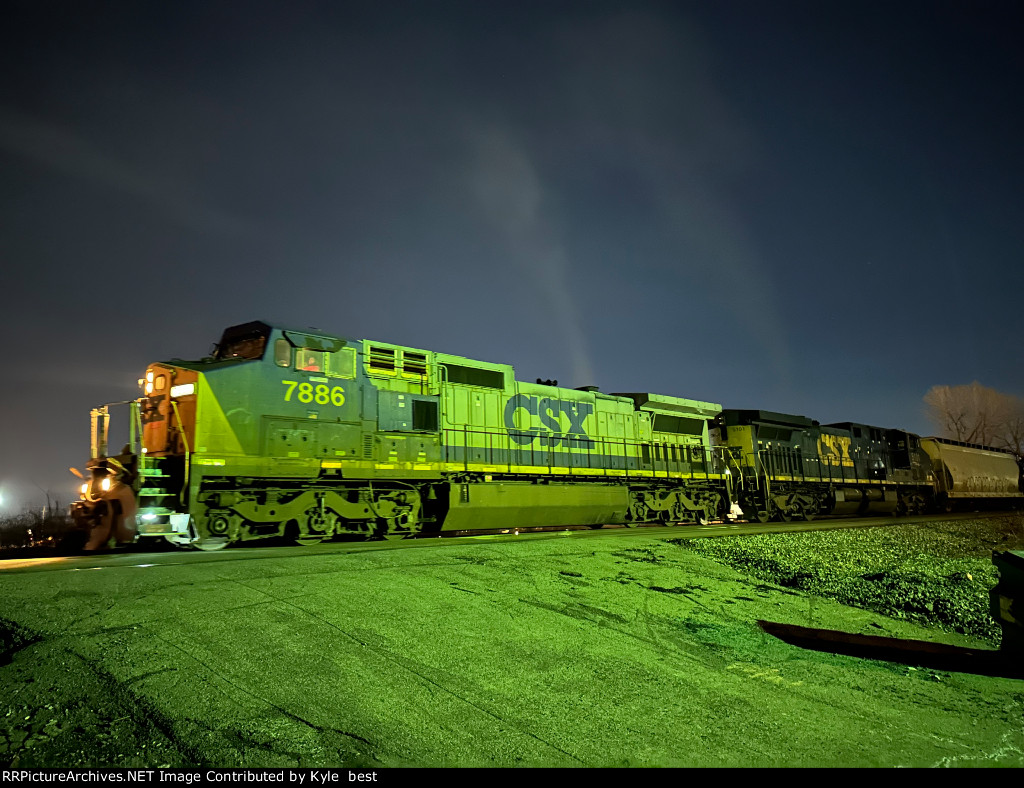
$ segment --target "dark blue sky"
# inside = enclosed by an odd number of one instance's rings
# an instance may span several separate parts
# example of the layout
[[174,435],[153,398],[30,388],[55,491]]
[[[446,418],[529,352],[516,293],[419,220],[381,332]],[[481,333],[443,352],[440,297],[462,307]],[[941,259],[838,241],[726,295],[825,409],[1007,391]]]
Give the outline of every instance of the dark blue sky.
[[1024,395],[1018,320],[1024,274],[1021,26],[1015,2],[415,3],[72,3],[14,2],[0,38],[0,256],[4,336],[0,492],[14,505],[40,499],[44,488],[69,500],[76,486],[66,467],[87,459],[89,407],[137,395],[135,381],[150,360],[204,355],[225,325],[264,319],[510,363],[524,380],[541,377],[613,391],[647,391],[803,414],[824,422],[853,420],[929,433],[920,398],[934,384],[980,383]]

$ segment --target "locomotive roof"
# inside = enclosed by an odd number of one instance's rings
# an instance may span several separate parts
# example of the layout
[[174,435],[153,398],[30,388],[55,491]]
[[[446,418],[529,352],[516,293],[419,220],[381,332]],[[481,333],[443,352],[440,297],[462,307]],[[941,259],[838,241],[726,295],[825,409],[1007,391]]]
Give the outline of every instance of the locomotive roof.
[[346,341],[348,338],[313,327],[299,327],[263,321],[250,321],[250,322],[229,327],[225,329],[222,335],[222,342],[227,338],[237,338],[249,335],[266,333],[273,329],[299,334],[315,336]]
[[751,424],[755,422],[804,428],[820,426],[819,422],[803,416],[760,410],[724,409],[721,414],[726,426]]

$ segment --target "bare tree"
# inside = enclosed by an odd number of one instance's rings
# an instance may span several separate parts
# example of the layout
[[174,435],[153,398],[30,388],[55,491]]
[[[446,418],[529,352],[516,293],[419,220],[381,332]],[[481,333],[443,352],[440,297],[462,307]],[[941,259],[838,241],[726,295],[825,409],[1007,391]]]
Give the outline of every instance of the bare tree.
[[950,386],[938,385],[932,387],[925,395],[926,414],[939,431],[942,437],[948,437],[965,442],[1010,449],[1020,456],[1024,445],[1024,399],[1006,394],[984,386],[976,381],[969,385]]
[[1002,446],[1014,452],[1018,458],[1024,457],[1024,400],[1016,398],[1017,408],[1013,413],[1006,423],[1003,435],[1004,441]]

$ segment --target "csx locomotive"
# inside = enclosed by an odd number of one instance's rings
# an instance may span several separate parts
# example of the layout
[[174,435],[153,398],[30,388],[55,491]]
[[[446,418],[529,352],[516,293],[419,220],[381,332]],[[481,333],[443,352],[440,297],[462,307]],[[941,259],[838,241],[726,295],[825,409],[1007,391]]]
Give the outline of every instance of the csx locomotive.
[[741,514],[751,520],[809,518],[830,513],[915,512],[963,498],[1020,499],[1019,469],[1012,454],[856,424],[821,425],[806,418],[761,411],[725,410],[713,403],[648,393],[603,394],[596,387],[564,388],[552,381],[518,382],[511,366],[391,344],[253,322],[226,329],[211,358],[151,363],[141,381],[142,396],[128,404],[130,440],[119,455],[107,455],[110,405],[92,411],[92,450],[79,501],[72,505],[72,517],[93,548],[118,540],[158,537],[202,549],[217,549],[232,543],[283,536],[307,545],[343,533],[373,538],[401,538],[421,533],[580,525],[699,522]]

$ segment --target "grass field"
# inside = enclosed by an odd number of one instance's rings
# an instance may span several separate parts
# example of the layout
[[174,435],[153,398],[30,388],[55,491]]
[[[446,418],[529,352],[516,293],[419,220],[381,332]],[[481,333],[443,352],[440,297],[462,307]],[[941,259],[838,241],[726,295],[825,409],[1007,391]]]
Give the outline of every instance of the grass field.
[[679,546],[768,582],[894,617],[940,627],[998,644],[1001,630],[988,613],[988,592],[999,580],[991,559],[994,550],[1024,550],[1024,514],[1010,514],[975,520],[959,520],[878,528],[829,530],[804,533],[744,536],[727,538],[672,540]]

